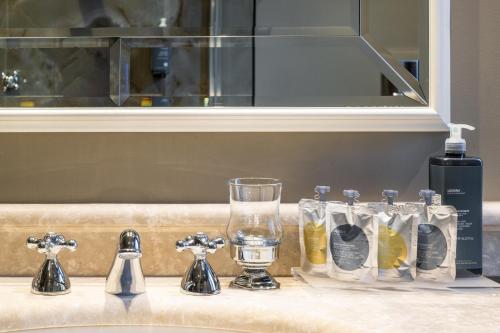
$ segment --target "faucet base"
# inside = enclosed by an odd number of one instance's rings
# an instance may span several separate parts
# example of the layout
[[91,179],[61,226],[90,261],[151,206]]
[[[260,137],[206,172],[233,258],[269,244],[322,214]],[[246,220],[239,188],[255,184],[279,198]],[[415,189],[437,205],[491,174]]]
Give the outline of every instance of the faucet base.
[[186,272],[181,282],[181,291],[186,294],[191,295],[196,295],[205,296],[216,295],[220,293],[220,283],[214,271],[206,259],[196,259],[191,266]]
[[105,291],[110,294],[128,296],[141,294],[145,292],[145,280],[143,275],[141,263],[139,257],[131,259],[123,259],[119,253],[115,258],[115,259],[110,272],[106,280],[105,287]]
[[209,292],[202,292],[204,293],[198,292],[194,292],[188,291],[184,289],[181,286],[181,293],[186,295],[195,296],[211,296],[220,294],[220,290],[217,290]]
[[71,288],[61,291],[51,292],[40,291],[33,288],[32,287],[31,292],[36,295],[51,296],[56,296],[63,295],[71,293]]
[[45,260],[41,267],[39,271],[33,280],[32,285],[32,293],[39,295],[55,296],[60,295],[67,294],[71,292],[71,287],[70,282],[61,266],[58,261],[54,258]]

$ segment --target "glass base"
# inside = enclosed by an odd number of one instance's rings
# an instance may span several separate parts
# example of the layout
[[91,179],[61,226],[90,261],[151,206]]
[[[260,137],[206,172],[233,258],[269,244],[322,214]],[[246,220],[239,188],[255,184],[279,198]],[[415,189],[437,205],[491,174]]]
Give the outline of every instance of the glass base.
[[230,283],[230,287],[235,288],[239,288],[249,290],[265,290],[280,289],[280,283],[275,280],[267,271],[263,269],[253,270],[249,269],[245,269],[242,274],[238,276]]

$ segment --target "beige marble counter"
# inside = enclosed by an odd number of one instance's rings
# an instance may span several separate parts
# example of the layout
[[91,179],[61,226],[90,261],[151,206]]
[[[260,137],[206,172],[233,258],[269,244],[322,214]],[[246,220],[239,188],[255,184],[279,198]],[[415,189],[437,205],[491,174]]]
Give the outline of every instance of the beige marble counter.
[[500,328],[500,295],[481,293],[436,292],[352,291],[313,288],[291,278],[281,278],[283,289],[270,292],[251,292],[227,288],[228,278],[222,278],[223,291],[219,296],[198,297],[181,294],[178,287],[181,278],[148,278],[147,283],[147,293],[131,299],[123,299],[103,293],[104,278],[72,278],[73,293],[55,297],[39,296],[29,293],[30,278],[0,278],[0,332],[51,327],[114,325],[184,326],[240,330],[244,332],[303,333],[368,332],[499,332]]

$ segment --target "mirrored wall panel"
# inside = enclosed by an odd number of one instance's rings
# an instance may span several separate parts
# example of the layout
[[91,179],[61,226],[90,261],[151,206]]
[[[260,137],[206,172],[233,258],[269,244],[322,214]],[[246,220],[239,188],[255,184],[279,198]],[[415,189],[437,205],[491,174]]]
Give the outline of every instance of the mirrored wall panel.
[[428,99],[429,56],[428,37],[428,0],[105,0],[0,0],[0,107],[212,107],[216,106],[247,107],[315,107],[426,106]]

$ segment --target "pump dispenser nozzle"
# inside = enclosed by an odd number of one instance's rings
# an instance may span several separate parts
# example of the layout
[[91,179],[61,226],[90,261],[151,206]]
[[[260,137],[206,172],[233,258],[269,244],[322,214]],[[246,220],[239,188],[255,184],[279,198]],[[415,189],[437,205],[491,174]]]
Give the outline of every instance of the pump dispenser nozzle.
[[326,201],[326,194],[330,192],[331,191],[331,187],[329,186],[323,186],[317,185],[314,190],[315,192],[315,197],[314,195],[315,200],[322,201]]
[[382,195],[384,199],[388,204],[389,205],[394,205],[395,200],[397,197],[399,193],[397,190],[384,190],[382,193]]
[[448,153],[462,154],[466,152],[466,141],[462,137],[462,129],[466,129],[472,131],[476,129],[472,126],[464,124],[457,124],[449,123],[450,133],[450,137],[446,140],[445,147],[445,151]]
[[347,202],[349,206],[353,206],[356,201],[360,196],[359,192],[355,190],[349,189],[351,190],[344,190],[343,193],[344,196],[347,197]]
[[422,190],[418,193],[421,198],[423,202],[425,202],[426,205],[429,206],[433,205],[433,199],[436,194],[436,192],[432,190]]

